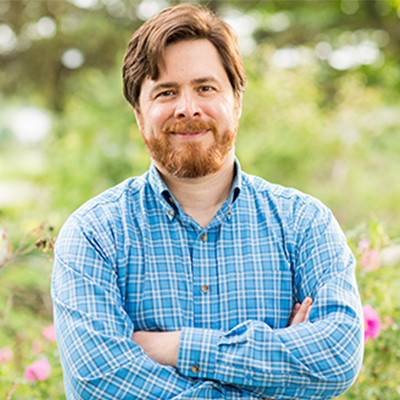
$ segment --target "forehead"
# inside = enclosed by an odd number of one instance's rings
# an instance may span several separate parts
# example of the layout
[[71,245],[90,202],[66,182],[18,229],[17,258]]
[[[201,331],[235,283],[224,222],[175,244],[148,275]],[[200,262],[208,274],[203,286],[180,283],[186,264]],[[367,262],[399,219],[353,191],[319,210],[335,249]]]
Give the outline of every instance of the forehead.
[[183,83],[205,77],[212,77],[217,80],[222,84],[230,84],[229,79],[224,67],[220,56],[214,45],[208,39],[199,39],[197,40],[186,40],[168,45],[165,50],[163,59],[164,63],[160,67],[159,75],[156,80],[146,79],[143,83],[153,85],[160,82],[168,82]]

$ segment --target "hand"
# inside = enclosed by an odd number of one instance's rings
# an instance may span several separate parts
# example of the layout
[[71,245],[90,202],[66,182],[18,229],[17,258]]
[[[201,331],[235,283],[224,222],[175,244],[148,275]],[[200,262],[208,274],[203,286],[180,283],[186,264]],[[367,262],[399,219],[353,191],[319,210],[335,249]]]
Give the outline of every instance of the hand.
[[302,322],[306,322],[308,319],[311,308],[313,301],[310,297],[306,297],[302,303],[296,303],[296,304],[292,312],[292,314],[288,324],[288,326],[293,326]]
[[139,331],[134,333],[133,337],[133,341],[141,347],[149,357],[160,364],[176,367],[178,356],[179,342],[181,333],[180,331],[170,332],[153,332]]
[[[291,315],[288,326],[293,326],[302,322],[307,322],[308,318],[313,301],[310,297],[306,297],[303,302],[304,303],[296,303]],[[262,400],[272,400],[274,399],[265,398]]]

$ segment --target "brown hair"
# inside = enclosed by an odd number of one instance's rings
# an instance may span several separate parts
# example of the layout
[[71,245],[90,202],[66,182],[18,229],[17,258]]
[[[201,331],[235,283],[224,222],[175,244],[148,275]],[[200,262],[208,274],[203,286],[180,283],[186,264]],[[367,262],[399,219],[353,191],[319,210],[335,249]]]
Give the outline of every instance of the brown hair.
[[142,81],[149,76],[152,80],[158,79],[160,67],[164,67],[163,55],[166,47],[170,44],[185,40],[207,39],[214,45],[220,56],[236,97],[239,98],[246,88],[246,77],[235,34],[229,25],[217,17],[204,7],[200,7],[187,4],[181,4],[164,10],[153,16],[138,29],[131,38],[125,57],[123,69],[124,95],[134,109],[139,110],[139,99]]

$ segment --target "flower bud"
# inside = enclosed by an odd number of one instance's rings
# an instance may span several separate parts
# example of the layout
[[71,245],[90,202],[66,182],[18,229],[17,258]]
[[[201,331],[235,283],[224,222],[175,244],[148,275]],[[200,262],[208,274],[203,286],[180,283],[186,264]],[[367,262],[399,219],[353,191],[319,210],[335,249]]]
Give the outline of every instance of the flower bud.
[[55,333],[54,324],[51,324],[51,325],[43,329],[41,333],[42,333],[42,335],[47,341],[52,342],[56,342],[56,337]]
[[49,361],[46,359],[42,359],[34,362],[28,366],[25,370],[24,374],[24,378],[32,382],[39,381],[43,381],[49,378],[49,377],[51,373],[51,367]]
[[8,347],[4,347],[0,349],[0,364],[5,364],[11,362],[14,358],[14,354],[12,350]]

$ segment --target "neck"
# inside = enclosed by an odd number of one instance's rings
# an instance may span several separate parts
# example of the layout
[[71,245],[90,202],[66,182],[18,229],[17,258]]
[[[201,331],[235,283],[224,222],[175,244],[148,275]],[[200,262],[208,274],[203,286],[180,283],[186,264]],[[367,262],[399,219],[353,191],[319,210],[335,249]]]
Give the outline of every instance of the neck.
[[234,155],[232,150],[228,155],[221,169],[216,173],[200,178],[177,178],[169,175],[163,172],[162,168],[155,164],[168,188],[185,212],[189,215],[204,228],[206,227],[229,196],[230,191],[234,175]]

